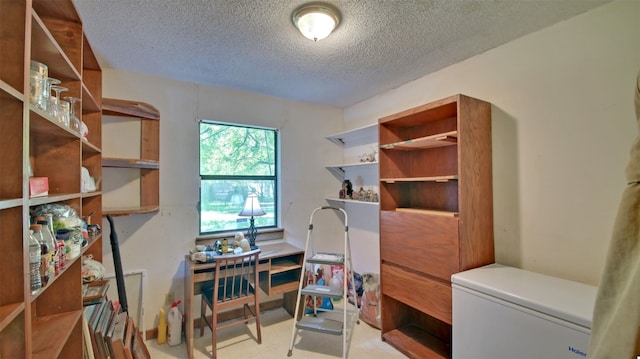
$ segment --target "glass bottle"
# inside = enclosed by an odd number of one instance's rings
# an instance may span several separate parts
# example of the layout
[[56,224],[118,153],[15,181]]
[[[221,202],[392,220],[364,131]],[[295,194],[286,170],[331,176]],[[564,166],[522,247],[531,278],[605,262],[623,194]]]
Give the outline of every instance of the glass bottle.
[[40,273],[42,285],[43,287],[47,285],[49,280],[49,246],[44,240],[42,236],[42,225],[38,224],[34,224],[29,227],[33,232],[33,237],[40,243],[41,251],[41,258]]
[[33,231],[30,230],[29,239],[29,252],[30,274],[30,285],[32,294],[38,291],[42,287],[42,283],[40,274],[41,258],[41,248],[40,244],[37,240],[33,235]]

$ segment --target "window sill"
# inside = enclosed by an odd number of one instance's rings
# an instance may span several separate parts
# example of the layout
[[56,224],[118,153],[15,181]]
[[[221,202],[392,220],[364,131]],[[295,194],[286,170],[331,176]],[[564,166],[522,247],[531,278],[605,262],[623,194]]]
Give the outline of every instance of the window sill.
[[[284,236],[284,228],[270,228],[268,229],[263,229],[259,230],[256,239],[256,243],[263,241],[283,240]],[[229,231],[231,232],[217,233],[219,234],[199,236],[195,239],[196,244],[206,244],[212,242],[216,240],[228,239],[233,239],[237,232],[241,232],[247,234],[243,231]]]

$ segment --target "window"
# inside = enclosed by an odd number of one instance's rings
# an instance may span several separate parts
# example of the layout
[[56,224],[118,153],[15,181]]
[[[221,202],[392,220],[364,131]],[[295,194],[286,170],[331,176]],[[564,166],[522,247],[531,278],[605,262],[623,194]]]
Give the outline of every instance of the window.
[[249,193],[256,193],[260,204],[266,215],[254,217],[256,228],[276,227],[278,222],[277,169],[278,130],[208,121],[200,121],[200,203],[199,207],[200,217],[199,225],[201,234],[211,234],[232,231],[245,231],[250,226],[250,217],[242,217],[238,215],[244,207],[245,201]]

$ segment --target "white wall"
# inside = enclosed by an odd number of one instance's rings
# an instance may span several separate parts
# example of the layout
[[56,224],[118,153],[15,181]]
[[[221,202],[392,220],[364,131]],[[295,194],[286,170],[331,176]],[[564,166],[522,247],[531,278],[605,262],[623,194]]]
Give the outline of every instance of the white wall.
[[[599,280],[619,200],[625,185],[624,170],[629,158],[629,149],[637,131],[633,106],[634,81],[640,67],[640,1],[617,1],[514,41],[414,81],[345,109],[345,128],[353,128],[375,122],[381,117],[457,93],[469,95],[492,103],[495,248],[497,262],[595,285]],[[378,256],[377,248],[369,247],[371,257]]]
[[[173,291],[177,299],[183,299],[184,256],[192,247],[197,234],[198,158],[198,131],[195,119],[200,118],[276,127],[282,130],[282,219],[288,240],[301,245],[306,238],[309,215],[313,208],[326,204],[324,196],[336,193],[340,184],[323,165],[339,162],[342,150],[325,139],[326,135],[375,122],[380,117],[457,93],[476,97],[493,103],[494,210],[496,254],[498,262],[591,284],[598,283],[620,195],[625,185],[624,172],[630,146],[636,132],[632,98],[635,75],[640,68],[640,1],[619,1],[602,7],[487,52],[343,110],[299,103],[257,95],[105,69],[103,73],[103,96],[147,102],[158,108],[161,114],[161,160],[160,214],[116,217],[125,271],[145,270],[145,329],[154,327],[157,313],[167,292]],[[377,218],[364,210],[365,219],[350,216],[355,267],[376,268],[379,260]],[[108,271],[113,272],[109,243],[105,239],[104,260]],[[108,235],[108,223],[102,223]]]
[[[208,119],[278,128],[281,134],[282,200],[282,221],[286,240],[303,246],[306,239],[309,217],[312,209],[327,204],[323,198],[341,185],[324,167],[326,155],[338,159],[340,150],[323,137],[341,130],[342,109],[299,103],[253,94],[174,81],[153,77],[105,69],[103,73],[103,97],[142,101],[154,106],[160,111],[160,213],[114,217],[119,237],[124,272],[145,270],[144,291],[145,329],[157,326],[157,312],[164,303],[166,293],[173,292],[176,299],[184,300],[184,257],[194,246],[195,239],[198,235],[198,156],[199,135],[196,119]],[[104,219],[105,238],[103,248],[103,261],[109,273],[113,273],[113,262],[108,236],[110,227]],[[339,226],[333,235],[341,236]],[[104,147],[110,147],[105,138]]]

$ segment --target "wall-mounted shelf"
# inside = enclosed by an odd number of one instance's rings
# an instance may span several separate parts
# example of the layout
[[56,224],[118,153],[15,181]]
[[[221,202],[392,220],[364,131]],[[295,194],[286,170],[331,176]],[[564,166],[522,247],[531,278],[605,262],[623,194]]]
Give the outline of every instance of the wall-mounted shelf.
[[324,166],[341,180],[343,178],[347,168],[356,168],[360,167],[360,168],[376,166],[377,168],[378,162],[359,162],[340,164],[330,165]]
[[[160,172],[159,153],[159,124],[160,114],[156,108],[148,104],[140,102],[105,98],[103,102],[103,142],[107,148],[116,140],[115,136],[123,131],[109,131],[110,126],[118,126],[118,123],[130,122],[136,127],[134,131],[123,130],[128,133],[139,133],[139,138],[134,139],[139,142],[139,150],[131,157],[112,156],[108,153],[103,154],[102,163],[104,177],[105,207],[102,211],[104,215],[120,216],[134,214],[153,213],[159,211],[159,176]],[[127,191],[131,188],[123,188],[127,183],[119,182],[121,178],[138,181],[139,185],[134,189],[135,193],[117,194],[121,191]],[[136,199],[134,204],[122,201],[122,197],[127,200]],[[127,142],[127,147],[131,147],[131,142]]]
[[130,159],[118,158],[113,158],[103,157],[102,162],[103,167],[129,168],[138,168],[155,169],[159,169],[159,161],[145,160]]
[[350,199],[334,198],[326,198],[327,201],[341,202],[346,203],[354,203],[358,204],[367,205],[379,206],[379,202],[362,201]]
[[348,146],[353,146],[372,143],[373,142],[377,142],[377,132],[378,134],[377,123],[341,132],[327,136],[326,138],[331,141],[341,146],[350,145]]

